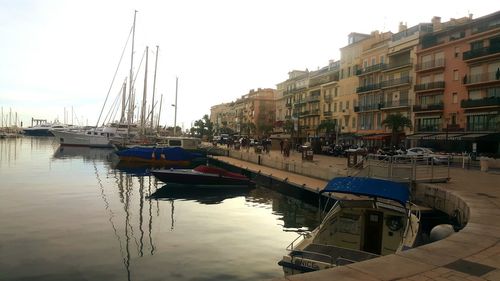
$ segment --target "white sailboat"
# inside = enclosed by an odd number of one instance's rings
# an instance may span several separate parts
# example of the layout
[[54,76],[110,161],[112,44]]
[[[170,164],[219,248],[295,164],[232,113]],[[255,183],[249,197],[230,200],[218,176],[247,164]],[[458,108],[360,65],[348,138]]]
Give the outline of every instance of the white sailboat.
[[[113,124],[110,126],[98,127],[98,125],[91,129],[83,131],[69,131],[51,130],[51,133],[55,136],[57,141],[59,141],[60,145],[67,146],[82,146],[104,148],[109,148],[113,147],[112,140],[120,139],[130,135],[131,129],[135,126],[130,121],[134,113],[129,110],[127,121],[127,125],[119,124]],[[131,32],[132,32],[131,65],[130,71],[129,100],[132,93],[133,72],[132,68],[133,64],[134,44],[135,31],[136,15],[137,11],[135,11],[133,24]],[[129,108],[133,108],[133,104],[131,100]],[[122,122],[124,118],[124,111],[122,111]],[[106,103],[106,101],[103,106],[103,110]],[[96,123],[99,124],[99,119]],[[125,95],[125,89],[123,91]]]

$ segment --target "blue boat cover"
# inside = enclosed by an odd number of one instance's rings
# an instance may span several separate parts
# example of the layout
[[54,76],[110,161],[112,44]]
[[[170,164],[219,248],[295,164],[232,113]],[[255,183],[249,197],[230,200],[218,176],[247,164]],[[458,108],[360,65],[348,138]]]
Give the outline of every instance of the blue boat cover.
[[180,147],[133,147],[125,150],[117,151],[116,154],[121,157],[135,157],[147,159],[152,159],[152,157],[157,160],[160,160],[162,156],[167,160],[176,161],[182,161],[191,160],[202,155],[198,153],[193,153],[186,150]]
[[320,193],[328,192],[347,193],[349,194],[360,195],[383,198],[395,201],[405,206],[409,199],[410,192],[408,186],[404,184],[396,182],[385,180],[360,177],[338,177],[332,179]]

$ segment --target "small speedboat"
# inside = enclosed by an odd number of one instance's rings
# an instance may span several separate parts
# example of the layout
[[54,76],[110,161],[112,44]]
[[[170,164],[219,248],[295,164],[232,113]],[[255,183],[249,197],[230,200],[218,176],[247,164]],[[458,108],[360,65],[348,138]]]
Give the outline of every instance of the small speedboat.
[[287,247],[288,252],[278,264],[282,266],[285,274],[288,275],[325,269],[362,261],[406,250],[415,246],[420,227],[420,212],[416,206],[409,201],[410,195],[409,188],[406,184],[379,179],[352,177],[339,177],[331,180],[321,193],[337,200],[335,204],[326,215],[320,225],[311,232],[304,232]]
[[251,183],[249,178],[244,175],[228,171],[224,169],[212,166],[200,165],[193,169],[174,169],[152,170],[151,172],[156,178],[165,183],[169,184],[169,183],[193,185],[212,186],[217,186],[248,185]]

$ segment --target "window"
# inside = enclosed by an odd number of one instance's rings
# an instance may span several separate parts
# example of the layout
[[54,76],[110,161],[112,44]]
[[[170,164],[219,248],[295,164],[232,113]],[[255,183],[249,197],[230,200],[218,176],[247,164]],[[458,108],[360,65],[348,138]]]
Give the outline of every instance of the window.
[[352,119],[352,128],[356,128],[356,119],[354,116]]
[[454,52],[455,59],[456,57],[457,59],[460,55],[461,50],[460,47],[455,47]]
[[376,64],[376,59],[377,58],[373,57],[371,59],[371,64],[372,66]]
[[472,100],[478,100],[482,98],[481,95],[481,91],[479,90],[473,90],[469,92],[469,99]]
[[488,88],[487,91],[487,97],[490,98],[497,97],[495,98],[500,98],[500,87],[496,87],[494,88]]
[[475,41],[477,42],[473,42],[469,45],[471,45],[471,50],[475,50],[482,49],[483,47],[483,41]]
[[339,111],[343,110],[343,103],[341,102],[339,102]]
[[458,70],[453,70],[453,79],[456,81],[460,80],[459,79],[459,74]]
[[338,88],[336,87],[334,92],[334,96],[337,97],[338,95]]
[[349,109],[349,101],[346,101],[346,109]]
[[458,95],[455,91],[453,94],[452,92],[452,102],[453,104],[457,104],[458,102]]
[[380,57],[380,63],[383,64],[385,60],[385,58],[382,54]]
[[365,59],[363,62],[363,67],[366,68],[368,67],[368,61]]

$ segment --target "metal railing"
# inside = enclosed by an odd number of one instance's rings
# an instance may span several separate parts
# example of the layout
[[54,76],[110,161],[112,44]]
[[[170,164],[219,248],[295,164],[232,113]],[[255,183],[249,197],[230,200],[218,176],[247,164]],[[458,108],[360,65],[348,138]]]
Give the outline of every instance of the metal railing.
[[347,176],[358,176],[380,178],[398,181],[419,182],[447,182],[450,178],[450,164],[451,158],[447,157],[445,162],[441,156],[436,155],[422,156],[413,156],[401,155],[391,156],[375,154],[369,154],[352,167],[348,168]]

